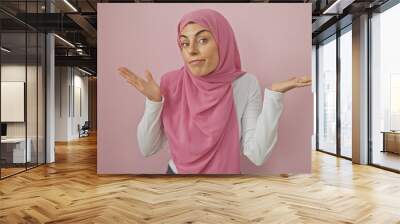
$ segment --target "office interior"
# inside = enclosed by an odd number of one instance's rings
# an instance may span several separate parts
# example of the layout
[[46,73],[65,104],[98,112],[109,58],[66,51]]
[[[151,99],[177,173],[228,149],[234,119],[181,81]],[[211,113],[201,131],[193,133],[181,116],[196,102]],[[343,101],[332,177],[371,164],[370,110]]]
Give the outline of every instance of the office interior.
[[[0,41],[1,51],[0,62],[1,100],[0,190],[10,182],[19,178],[29,179],[30,175],[38,175],[35,170],[57,170],[57,163],[61,161],[65,172],[76,167],[73,158],[83,157],[94,161],[94,167],[90,168],[95,173],[95,151],[97,123],[96,111],[97,87],[97,71],[96,58],[97,3],[143,3],[147,4],[173,2],[169,1],[125,0],[127,1],[98,0],[1,0],[0,5]],[[338,164],[345,162],[351,164],[345,167],[352,172],[366,166],[369,173],[385,174],[399,178],[400,168],[400,65],[398,61],[400,49],[400,3],[396,0],[272,0],[264,1],[228,1],[253,4],[268,3],[284,3],[297,4],[308,3],[312,5],[312,70],[314,105],[314,133],[311,137],[313,157],[327,156],[335,161],[320,167],[313,163],[313,171],[321,169],[337,169]],[[92,149],[87,158],[83,155],[75,156],[88,143]],[[395,218],[387,220],[395,221],[398,216],[391,213]],[[211,2],[228,2],[222,1],[207,1]],[[43,174],[43,179],[49,178]],[[338,176],[342,174],[332,173]]]

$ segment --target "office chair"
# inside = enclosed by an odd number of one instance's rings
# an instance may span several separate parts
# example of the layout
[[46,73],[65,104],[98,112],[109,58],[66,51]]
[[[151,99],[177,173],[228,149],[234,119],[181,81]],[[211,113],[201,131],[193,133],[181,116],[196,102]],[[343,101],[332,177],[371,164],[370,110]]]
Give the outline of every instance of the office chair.
[[81,128],[79,124],[78,123],[79,134],[79,138],[82,137],[86,137],[90,134],[88,132],[90,128],[89,121],[85,121],[84,125]]

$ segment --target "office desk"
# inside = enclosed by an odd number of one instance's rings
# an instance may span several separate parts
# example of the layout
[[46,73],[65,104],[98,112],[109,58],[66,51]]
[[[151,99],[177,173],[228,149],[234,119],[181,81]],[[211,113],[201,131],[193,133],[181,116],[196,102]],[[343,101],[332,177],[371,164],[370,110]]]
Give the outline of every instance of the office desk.
[[1,139],[1,156],[3,160],[7,163],[20,163],[31,162],[31,146],[32,142],[30,138],[27,138],[27,143],[26,154],[25,151],[25,138],[7,138],[5,139]]
[[398,131],[392,132],[394,131],[384,131],[380,132],[383,133],[383,148],[382,152],[390,152],[400,154],[400,132]]

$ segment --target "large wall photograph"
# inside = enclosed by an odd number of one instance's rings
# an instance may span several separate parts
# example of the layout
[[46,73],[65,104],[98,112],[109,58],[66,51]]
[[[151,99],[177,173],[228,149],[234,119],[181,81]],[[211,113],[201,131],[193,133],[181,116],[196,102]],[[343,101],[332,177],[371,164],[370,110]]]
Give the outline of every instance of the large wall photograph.
[[203,4],[174,3],[152,4],[105,4],[98,4],[98,137],[97,170],[99,174],[255,174],[310,173],[313,129],[313,97],[311,89],[311,4],[277,4],[215,3]]

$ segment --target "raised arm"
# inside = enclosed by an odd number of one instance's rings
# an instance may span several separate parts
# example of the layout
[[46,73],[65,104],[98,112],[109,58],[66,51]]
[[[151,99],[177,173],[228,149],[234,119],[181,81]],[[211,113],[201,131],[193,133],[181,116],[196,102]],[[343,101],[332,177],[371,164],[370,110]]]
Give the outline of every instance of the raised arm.
[[134,87],[146,97],[145,104],[145,108],[143,116],[137,127],[137,138],[140,150],[143,156],[149,156],[157,152],[161,148],[162,148],[166,140],[163,130],[161,119],[161,113],[164,100],[161,94],[160,87],[153,78],[151,73],[147,70],[146,73],[146,81],[139,76],[130,70],[124,67],[120,67],[118,70],[123,78],[130,84]]
[[258,166],[262,165],[277,141],[278,123],[280,117],[283,109],[283,105],[282,101],[283,93],[272,91],[265,88],[264,93],[264,101],[262,102],[261,94],[258,82],[256,78],[253,78],[251,85],[251,92],[242,119],[242,144],[243,154],[246,155],[251,162]]
[[290,79],[271,84],[271,90],[266,88],[264,90],[264,99],[261,104],[261,95],[258,81],[254,76],[250,88],[252,91],[249,96],[248,103],[245,109],[242,119],[242,143],[243,153],[256,165],[261,166],[264,162],[277,142],[279,121],[283,108],[283,93],[293,89],[312,85],[311,82],[310,76],[304,76],[299,78],[295,77],[290,78]]

